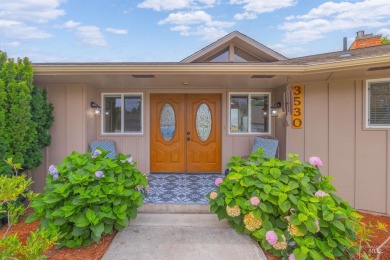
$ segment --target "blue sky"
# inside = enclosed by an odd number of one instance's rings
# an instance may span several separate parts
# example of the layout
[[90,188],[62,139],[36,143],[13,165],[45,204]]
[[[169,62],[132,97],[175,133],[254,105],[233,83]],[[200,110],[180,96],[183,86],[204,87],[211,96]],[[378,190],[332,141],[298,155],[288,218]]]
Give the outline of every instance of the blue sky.
[[152,62],[179,61],[228,33],[237,30],[290,58],[300,56],[336,51],[342,49],[342,40],[345,35],[351,45],[357,31],[363,30],[367,33],[390,35],[390,0],[351,0],[347,1],[301,0],[142,0],[1,0],[0,9],[0,50],[7,52],[9,57],[28,57],[34,62]]

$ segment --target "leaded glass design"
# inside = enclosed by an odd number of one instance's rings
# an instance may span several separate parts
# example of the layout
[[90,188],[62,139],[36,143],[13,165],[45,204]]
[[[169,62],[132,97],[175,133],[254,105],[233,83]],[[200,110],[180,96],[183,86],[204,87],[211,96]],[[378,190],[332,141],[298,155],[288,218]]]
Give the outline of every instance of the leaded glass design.
[[173,107],[168,103],[163,106],[160,117],[160,128],[161,134],[166,142],[170,141],[173,137],[175,133],[175,113]]
[[196,126],[198,137],[199,137],[201,141],[206,141],[209,137],[211,130],[212,121],[211,117],[211,113],[209,108],[207,104],[203,103],[199,106],[199,107],[197,111],[196,118]]

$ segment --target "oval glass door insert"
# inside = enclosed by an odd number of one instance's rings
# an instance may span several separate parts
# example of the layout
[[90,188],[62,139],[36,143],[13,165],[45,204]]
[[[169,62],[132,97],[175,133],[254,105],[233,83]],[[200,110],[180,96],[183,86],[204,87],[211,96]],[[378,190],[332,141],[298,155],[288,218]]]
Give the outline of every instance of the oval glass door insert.
[[173,137],[175,133],[175,113],[173,107],[168,103],[166,103],[163,107],[161,112],[160,119],[160,128],[161,134],[166,142],[170,141]]
[[203,103],[199,106],[199,107],[197,111],[196,118],[196,124],[197,134],[201,141],[205,141],[208,139],[211,132],[211,126],[212,122],[210,109],[209,108],[207,104]]

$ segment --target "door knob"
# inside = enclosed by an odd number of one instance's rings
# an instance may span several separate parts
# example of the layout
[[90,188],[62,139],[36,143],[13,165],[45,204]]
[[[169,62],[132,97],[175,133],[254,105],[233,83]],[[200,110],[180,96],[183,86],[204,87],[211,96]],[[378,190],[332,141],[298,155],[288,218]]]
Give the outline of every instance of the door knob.
[[187,135],[190,135],[190,132],[188,130]]
[[187,141],[190,141],[190,137],[187,137]]

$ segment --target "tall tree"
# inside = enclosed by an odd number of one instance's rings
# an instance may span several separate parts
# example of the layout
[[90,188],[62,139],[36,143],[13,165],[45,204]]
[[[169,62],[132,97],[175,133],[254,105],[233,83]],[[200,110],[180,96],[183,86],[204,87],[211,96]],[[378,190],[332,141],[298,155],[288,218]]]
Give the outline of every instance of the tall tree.
[[7,157],[12,157],[15,162],[21,164],[24,170],[37,168],[42,160],[42,149],[50,144],[50,137],[47,132],[53,121],[52,111],[53,109],[52,105],[47,103],[47,98],[46,91],[37,88],[33,86],[33,73],[32,66],[27,58],[17,60],[17,63],[12,59],[8,59],[5,53],[0,51],[0,161],[0,170],[4,173],[9,172],[9,167],[4,161]]
[[[1,162],[4,162],[5,158],[5,154],[8,150],[8,139],[6,131],[6,125],[7,103],[7,95],[5,89],[5,83],[2,77],[0,75],[0,162],[0,173],[3,172],[8,172],[11,170],[9,165]],[[4,60],[5,55],[2,53],[0,53],[0,73],[2,70],[2,65],[5,63],[1,62]]]

